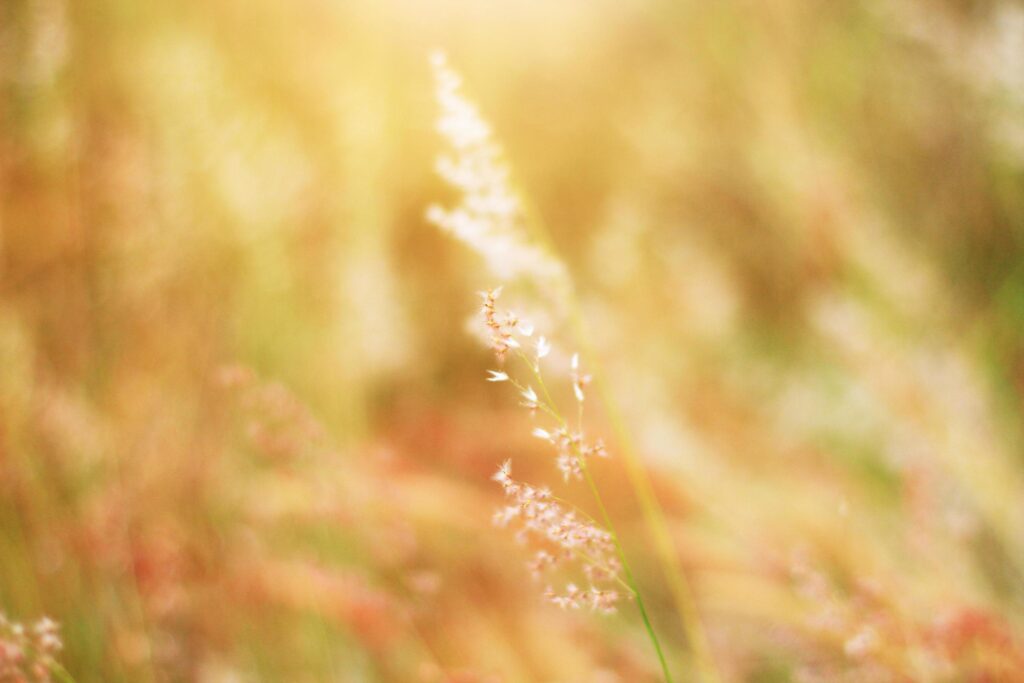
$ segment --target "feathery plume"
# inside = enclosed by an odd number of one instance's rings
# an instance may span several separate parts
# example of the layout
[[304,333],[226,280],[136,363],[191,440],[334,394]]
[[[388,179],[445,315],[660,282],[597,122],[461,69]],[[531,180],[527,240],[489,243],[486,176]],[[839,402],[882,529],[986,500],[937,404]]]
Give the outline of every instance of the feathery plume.
[[471,101],[461,91],[462,79],[449,65],[444,53],[436,52],[430,57],[436,85],[435,95],[440,108],[437,129],[450,149],[437,160],[436,172],[462,196],[457,206],[449,209],[436,204],[427,208],[427,219],[480,254],[494,274],[505,281],[528,276],[543,282],[563,279],[565,275],[562,263],[530,240],[526,227],[522,202],[511,186],[508,166],[503,162],[501,149],[493,139],[491,128]]

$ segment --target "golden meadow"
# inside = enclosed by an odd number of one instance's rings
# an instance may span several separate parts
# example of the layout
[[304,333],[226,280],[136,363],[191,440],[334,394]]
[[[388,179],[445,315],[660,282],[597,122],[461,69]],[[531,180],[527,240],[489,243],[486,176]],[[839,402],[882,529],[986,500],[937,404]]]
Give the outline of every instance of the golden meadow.
[[1008,0],[703,1],[231,0],[2,0],[0,29],[0,683],[345,682],[457,683],[1022,682],[1024,677],[1024,7]]

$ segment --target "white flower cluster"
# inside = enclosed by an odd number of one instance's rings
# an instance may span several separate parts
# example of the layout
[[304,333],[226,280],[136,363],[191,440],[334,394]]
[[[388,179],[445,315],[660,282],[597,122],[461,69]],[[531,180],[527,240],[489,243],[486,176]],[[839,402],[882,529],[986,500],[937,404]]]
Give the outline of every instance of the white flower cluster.
[[571,477],[582,480],[583,476],[581,461],[585,461],[594,456],[601,457],[608,457],[607,451],[602,440],[598,439],[593,446],[584,442],[583,435],[579,432],[569,432],[564,426],[550,431],[538,427],[533,430],[533,435],[554,445],[557,449],[556,464],[566,482]]
[[23,624],[9,620],[4,614],[0,612],[0,681],[48,683],[52,680],[51,671],[55,664],[54,656],[63,648],[57,623],[46,617],[42,618],[30,628],[26,628]]
[[[555,407],[540,397],[532,386],[523,386],[517,382],[505,371],[490,370],[487,380],[493,382],[511,382],[520,389],[521,404],[535,414],[539,410],[558,420],[559,425],[550,430],[538,427],[533,430],[533,435],[551,443],[557,450],[556,463],[566,482],[571,477],[583,479],[583,462],[594,456],[607,458],[607,452],[602,441],[598,440],[592,445],[585,442],[582,432],[569,430],[564,419],[557,415]],[[534,350],[531,356],[522,351],[527,341],[519,339],[532,337],[534,327],[511,312],[499,313],[496,302],[501,292],[501,287],[480,293],[483,299],[482,316],[491,336],[491,346],[499,362],[503,362],[510,351],[520,352],[530,365],[532,371],[539,379],[542,373],[540,361],[549,355],[552,348],[550,342],[541,335],[532,346]],[[581,373],[578,353],[571,358],[571,370],[569,374],[575,398],[581,405],[585,399],[584,389],[590,381],[590,375]]]
[[508,166],[502,162],[500,147],[493,141],[490,127],[472,103],[461,93],[461,78],[451,69],[444,54],[436,53],[431,57],[436,84],[436,95],[441,111],[436,127],[451,149],[439,157],[436,168],[440,176],[461,194],[461,202],[454,209],[432,204],[427,211],[427,219],[460,240],[480,254],[494,274],[505,281],[527,276],[543,282],[564,278],[564,269],[561,263],[529,239],[524,223],[522,202],[511,187]]
[[[500,483],[509,502],[493,516],[495,524],[502,527],[518,522],[521,526],[517,537],[524,544],[533,536],[552,547],[538,550],[529,565],[535,579],[556,568],[579,567],[590,586],[584,589],[570,582],[561,593],[549,587],[544,595],[552,602],[564,608],[578,608],[586,606],[601,612],[612,612],[620,596],[618,591],[600,586],[620,582],[621,565],[616,555],[617,548],[612,534],[597,524],[580,518],[579,514],[559,503],[547,488],[538,488],[513,480],[510,473],[511,463],[506,461],[493,478]],[[531,385],[520,383],[506,370],[490,370],[487,380],[491,382],[509,382],[519,390],[520,404],[535,415],[539,410],[558,423],[553,429],[537,427],[531,433],[555,446],[557,453],[556,464],[566,480],[572,477],[583,479],[587,460],[592,456],[606,457],[607,453],[601,440],[591,446],[586,443],[581,431],[571,431],[552,400],[543,381],[541,361],[551,353],[551,344],[541,335],[532,344],[528,341],[533,335],[533,327],[510,312],[499,312],[497,302],[501,288],[483,292],[482,316],[491,336],[491,345],[500,363],[504,362],[510,352],[521,358],[541,388],[541,395]],[[574,394],[581,412],[584,399],[583,389],[590,377],[580,374],[578,355],[573,355],[570,376]]]
[[535,578],[539,578],[546,572],[570,563],[578,563],[591,585],[583,590],[573,583],[566,584],[564,592],[559,593],[549,586],[544,594],[547,599],[563,608],[577,608],[588,606],[592,609],[607,613],[613,612],[620,596],[617,590],[598,586],[617,581],[621,567],[615,555],[616,549],[610,533],[593,523],[580,519],[577,514],[556,502],[548,489],[534,487],[511,479],[511,462],[505,461],[493,478],[503,487],[508,504],[495,513],[494,521],[497,526],[504,527],[516,522],[522,524],[517,538],[526,544],[531,533],[551,543],[556,552],[540,549],[529,565]]

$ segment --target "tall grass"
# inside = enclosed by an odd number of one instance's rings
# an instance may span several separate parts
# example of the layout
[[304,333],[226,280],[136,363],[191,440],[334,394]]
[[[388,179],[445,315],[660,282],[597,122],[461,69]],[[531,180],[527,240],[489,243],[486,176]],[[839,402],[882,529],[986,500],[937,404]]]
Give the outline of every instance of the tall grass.
[[[447,211],[435,205],[428,210],[428,218],[484,256],[496,276],[528,281],[536,290],[567,307],[581,343],[585,343],[584,325],[565,266],[558,260],[538,218],[512,188],[509,169],[501,160],[501,151],[487,123],[460,90],[461,80],[440,52],[432,57],[441,114],[437,128],[450,145],[451,155],[441,155],[437,165],[440,175],[462,194],[458,207]],[[500,319],[494,308],[500,288],[484,293],[484,319],[499,363],[511,352],[520,358],[543,392],[539,399],[532,387],[526,387],[502,372],[492,374],[491,380],[510,381],[519,389],[530,411],[541,410],[556,422],[559,430],[553,435],[540,427],[538,433],[558,447],[562,473],[585,479],[597,505],[610,540],[618,554],[627,590],[634,598],[666,681],[672,680],[669,667],[625,553],[586,461],[595,448],[583,443],[583,385],[591,379],[578,373],[579,354],[572,355],[572,386],[579,410],[575,428],[571,428],[544,384],[540,361],[551,349],[543,336],[539,338],[534,356],[526,356],[519,336],[532,337],[534,325],[518,320],[513,312]],[[624,445],[628,477],[642,509],[687,637],[697,659],[701,677],[712,682],[718,678],[699,615],[646,470],[635,451],[614,400],[602,392],[619,443]],[[553,596],[560,604],[578,606],[588,593],[576,594],[575,583],[571,596]],[[559,521],[553,530],[539,530],[557,541]],[[600,590],[591,588],[590,596],[601,596]],[[595,605],[601,605],[601,597],[594,597]],[[591,560],[604,569],[607,564]],[[501,481],[509,481],[505,472]]]
[[[1024,276],[1020,6],[1010,1],[699,2],[299,1],[8,0],[0,3],[0,611],[29,630],[45,614],[61,625],[58,661],[78,683],[434,683],[637,682],[664,680],[651,632],[674,679],[739,682],[1017,681],[1024,666],[1024,469],[1021,465]],[[446,77],[447,130],[461,141],[435,174],[437,89],[422,61],[432,45],[446,45],[474,100]],[[486,323],[474,315],[476,288],[503,283],[496,322],[512,311],[534,328],[496,364]],[[527,547],[515,545],[531,511],[564,523],[527,530]],[[487,384],[488,369],[510,379]]]

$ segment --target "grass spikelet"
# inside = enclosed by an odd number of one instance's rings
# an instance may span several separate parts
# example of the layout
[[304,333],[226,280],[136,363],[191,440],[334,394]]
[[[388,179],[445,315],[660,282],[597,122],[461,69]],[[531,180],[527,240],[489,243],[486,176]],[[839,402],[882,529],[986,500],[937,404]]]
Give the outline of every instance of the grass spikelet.
[[564,278],[564,266],[530,238],[526,221],[526,212],[521,199],[512,187],[509,170],[489,125],[480,115],[475,104],[465,97],[461,90],[462,79],[449,65],[443,52],[435,52],[431,59],[440,114],[437,124],[438,131],[447,144],[447,150],[438,157],[436,171],[459,195],[459,204],[448,209],[437,204],[429,206],[426,214],[429,221],[461,241],[483,257],[491,271],[504,281],[526,278],[541,282],[555,282]]

